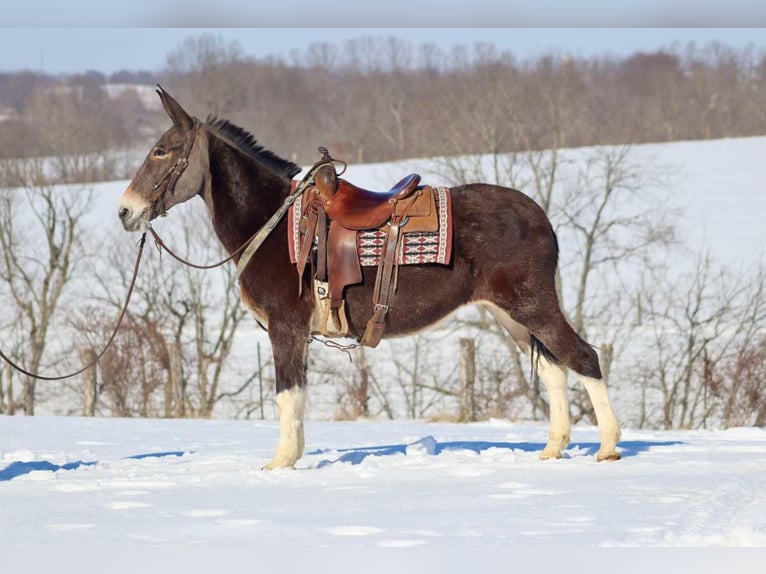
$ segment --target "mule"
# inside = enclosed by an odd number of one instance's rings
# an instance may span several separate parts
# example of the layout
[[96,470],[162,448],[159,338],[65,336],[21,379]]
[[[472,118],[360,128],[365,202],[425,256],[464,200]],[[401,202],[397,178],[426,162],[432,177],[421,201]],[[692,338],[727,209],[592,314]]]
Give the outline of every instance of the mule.
[[[549,438],[539,458],[560,458],[570,441],[570,424],[566,382],[566,368],[577,374],[589,394],[597,418],[601,443],[596,460],[618,460],[619,425],[611,405],[595,350],[574,331],[561,311],[554,281],[558,259],[558,244],[553,228],[541,207],[519,190],[482,183],[451,187],[453,222],[453,252],[451,265],[402,266],[386,322],[385,337],[401,336],[418,332],[446,317],[463,304],[484,304],[533,362],[548,393],[550,408]],[[157,92],[173,125],[158,139],[121,198],[118,215],[126,231],[139,231],[177,204],[198,196],[206,203],[215,233],[227,252],[234,253],[283,205],[301,168],[260,146],[250,133],[225,120],[212,118],[202,122],[190,116],[177,101],[160,88]],[[308,346],[315,301],[306,276],[299,294],[296,270],[288,255],[287,224],[283,217],[252,257],[239,278],[241,301],[268,330],[276,373],[276,400],[279,416],[279,438],[274,457],[264,468],[293,467],[304,451],[304,416]],[[373,310],[370,306],[377,268],[365,267],[361,283],[347,287],[345,296],[349,335],[359,339]]]

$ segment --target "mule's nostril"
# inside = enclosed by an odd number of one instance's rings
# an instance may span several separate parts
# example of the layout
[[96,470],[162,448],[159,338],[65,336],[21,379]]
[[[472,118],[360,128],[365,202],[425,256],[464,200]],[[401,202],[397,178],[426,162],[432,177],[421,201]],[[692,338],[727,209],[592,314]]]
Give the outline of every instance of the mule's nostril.
[[132,213],[132,209],[125,207],[124,207],[119,210],[118,214],[120,219],[124,221],[129,218]]

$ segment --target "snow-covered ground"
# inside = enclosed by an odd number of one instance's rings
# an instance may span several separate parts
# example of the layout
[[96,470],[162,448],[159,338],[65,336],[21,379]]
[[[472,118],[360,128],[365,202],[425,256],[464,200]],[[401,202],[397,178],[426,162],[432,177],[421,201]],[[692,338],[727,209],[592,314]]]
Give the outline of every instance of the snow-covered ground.
[[247,548],[253,559],[279,551],[308,553],[331,547],[334,551],[422,549],[434,555],[459,551],[467,564],[471,555],[491,550],[641,546],[766,546],[766,430],[748,428],[714,432],[641,432],[626,430],[621,443],[622,462],[595,463],[598,431],[590,426],[576,427],[565,459],[542,462],[538,458],[548,433],[545,426],[494,421],[466,425],[414,422],[307,422],[307,452],[294,471],[263,472],[260,467],[270,459],[277,435],[277,423],[240,421],[100,419],[65,417],[0,418],[0,545],[31,555],[40,547],[89,552],[118,546],[131,553],[148,548]]

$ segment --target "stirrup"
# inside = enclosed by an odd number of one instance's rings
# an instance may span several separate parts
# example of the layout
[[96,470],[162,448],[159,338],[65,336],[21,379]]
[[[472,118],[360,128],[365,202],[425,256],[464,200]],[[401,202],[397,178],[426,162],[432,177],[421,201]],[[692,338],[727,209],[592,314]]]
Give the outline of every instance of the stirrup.
[[312,319],[312,331],[317,332],[326,337],[347,337],[349,330],[344,300],[338,308],[332,308],[328,283],[323,281],[313,280],[315,307],[315,312]]

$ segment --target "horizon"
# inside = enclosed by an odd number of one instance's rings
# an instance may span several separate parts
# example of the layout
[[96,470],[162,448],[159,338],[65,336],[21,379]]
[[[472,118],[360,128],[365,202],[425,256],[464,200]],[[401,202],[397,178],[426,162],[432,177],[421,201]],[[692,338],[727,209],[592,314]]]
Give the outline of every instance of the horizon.
[[521,61],[551,54],[582,58],[597,57],[623,58],[636,53],[679,50],[691,45],[702,48],[716,42],[735,50],[751,49],[766,53],[766,29],[754,28],[365,28],[319,28],[5,28],[0,36],[0,74],[28,71],[53,75],[79,74],[94,71],[107,75],[122,71],[157,73],[165,69],[168,54],[188,38],[208,34],[219,36],[226,44],[238,42],[244,57],[259,59],[273,58],[288,61],[305,52],[312,44],[325,43],[342,48],[346,42],[366,38],[396,38],[404,41],[415,47],[432,43],[445,53],[457,46],[471,47],[478,43],[489,43],[502,52],[508,51]]

